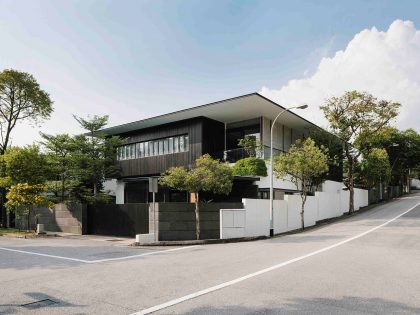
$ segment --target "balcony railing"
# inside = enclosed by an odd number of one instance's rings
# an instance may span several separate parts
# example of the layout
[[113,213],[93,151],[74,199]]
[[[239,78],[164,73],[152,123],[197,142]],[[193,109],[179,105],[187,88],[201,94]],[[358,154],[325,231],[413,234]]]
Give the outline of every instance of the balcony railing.
[[[270,157],[270,147],[266,146],[264,146],[260,149],[254,149],[254,150],[246,148],[240,148],[232,149],[224,151],[223,158],[223,160],[230,163],[234,163],[239,160],[244,158],[251,157],[255,157],[265,159],[269,159]],[[284,151],[276,149],[273,149],[273,155],[275,156],[280,154]]]

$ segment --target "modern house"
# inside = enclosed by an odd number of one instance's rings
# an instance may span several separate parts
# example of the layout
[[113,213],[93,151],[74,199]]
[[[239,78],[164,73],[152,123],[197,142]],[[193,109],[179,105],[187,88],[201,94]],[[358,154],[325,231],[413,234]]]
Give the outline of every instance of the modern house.
[[[149,178],[158,176],[169,168],[175,166],[191,167],[197,158],[207,153],[213,157],[232,163],[247,156],[243,148],[238,147],[238,140],[247,136],[252,136],[259,140],[263,147],[261,154],[264,159],[269,159],[270,129],[273,120],[283,108],[283,107],[257,93],[236,97],[167,114],[108,128],[103,130],[109,136],[116,135],[126,138],[126,144],[118,149],[118,160],[121,170],[115,189],[117,204],[150,202],[149,185]],[[286,112],[277,121],[274,127],[273,145],[275,154],[287,151],[296,140],[305,136],[309,128],[318,127],[293,112]],[[220,201],[240,201],[242,197],[268,199],[269,178],[235,177],[233,190],[230,196],[226,197],[218,196],[208,196],[209,199]],[[184,192],[174,191],[166,188],[160,187],[155,201],[161,202],[188,201],[190,197]],[[293,192],[295,188],[290,182],[275,180],[274,185],[276,199],[281,199],[284,193]]]

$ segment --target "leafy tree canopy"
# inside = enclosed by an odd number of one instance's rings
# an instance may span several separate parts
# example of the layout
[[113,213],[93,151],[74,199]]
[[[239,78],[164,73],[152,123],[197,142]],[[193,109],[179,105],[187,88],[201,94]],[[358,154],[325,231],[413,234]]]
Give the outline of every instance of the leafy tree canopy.
[[391,183],[393,185],[400,185],[405,184],[405,177],[410,176],[416,177],[418,176],[415,170],[420,169],[420,134],[413,129],[409,129],[401,131],[395,128],[388,127],[369,137],[362,134],[359,136],[364,140],[356,140],[359,141],[364,141],[365,145],[364,153],[369,154],[374,148],[381,148],[387,151],[390,161],[392,174]]
[[373,148],[367,156],[363,158],[360,167],[360,180],[365,188],[373,188],[381,182],[386,185],[391,179],[391,167],[387,151],[385,149]]
[[49,118],[53,110],[52,103],[48,93],[42,90],[34,77],[27,73],[18,71],[11,69],[7,69],[0,72],[0,134],[1,138],[0,145],[0,155],[5,152],[9,144],[11,133],[18,121],[25,120],[29,120],[30,122],[39,123],[41,120]]
[[232,169],[232,171],[234,175],[243,176],[260,176],[264,177],[267,176],[267,168],[264,160],[258,158],[252,157],[248,157],[237,161]]
[[80,184],[73,190],[80,200],[88,202],[105,201],[110,197],[106,194],[101,193],[105,179],[115,177],[119,172],[118,164],[116,159],[117,155],[117,147],[125,142],[118,136],[107,137],[101,130],[108,123],[108,116],[96,116],[86,119],[74,116],[79,123],[88,133],[74,137],[74,146],[78,149],[72,153],[73,161],[73,166],[74,176],[80,180]]
[[[328,121],[332,132],[342,139],[346,161],[346,169],[344,181],[345,185],[349,188],[350,195],[349,202],[349,213],[354,213],[354,196],[355,172],[360,154],[366,149],[367,143],[366,138],[370,138],[381,130],[389,125],[390,121],[398,115],[398,111],[400,104],[394,102],[383,100],[379,100],[367,92],[349,91],[340,97],[333,97],[327,100],[325,105],[320,107]],[[360,137],[363,133],[364,137]]]
[[325,149],[317,147],[311,137],[303,141],[298,140],[295,144],[291,146],[288,152],[275,157],[274,162],[274,172],[278,178],[286,178],[292,181],[300,192],[302,203],[301,219],[302,229],[304,228],[304,208],[308,191],[313,187],[315,180],[318,184],[319,178],[323,177],[328,171],[328,157]]
[[263,148],[262,144],[255,136],[251,136],[247,135],[243,138],[238,140],[238,146],[244,148],[245,151],[249,157],[254,157],[261,156],[261,155]]
[[[44,184],[37,184],[19,183],[11,186],[7,194],[7,198],[6,207],[8,211],[16,213],[17,217],[22,215],[27,217],[27,229],[30,229],[30,219],[32,211],[36,211],[36,207],[41,206],[51,207],[52,205],[46,196],[46,193],[48,189],[48,186]],[[37,220],[39,215],[35,214]]]
[[5,176],[3,176],[1,181],[3,187],[8,187],[11,185],[19,183],[40,184],[45,183],[49,175],[50,170],[47,165],[45,155],[41,153],[39,147],[36,145],[30,145],[23,147],[10,147],[5,154],[0,157],[0,162],[3,168],[3,172]]
[[211,192],[217,194],[228,194],[231,192],[233,184],[233,177],[231,168],[226,164],[212,158],[209,154],[205,154],[196,160],[195,166],[190,171],[182,167],[176,167],[170,168],[167,172],[163,173],[160,179],[160,184],[177,190],[189,192],[194,194],[196,222],[196,238],[200,239],[200,226],[199,203],[199,192]]

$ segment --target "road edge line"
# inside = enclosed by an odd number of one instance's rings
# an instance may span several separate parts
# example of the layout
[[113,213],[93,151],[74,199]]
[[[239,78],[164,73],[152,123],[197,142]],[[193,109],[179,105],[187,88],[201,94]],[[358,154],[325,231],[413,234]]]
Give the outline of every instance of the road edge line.
[[130,314],[132,315],[144,315],[152,313],[184,302],[227,287],[246,280],[266,273],[283,267],[285,266],[322,253],[347,243],[364,236],[385,226],[411,211],[420,205],[420,201],[418,203],[402,213],[386,222],[359,234],[334,244],[309,253],[292,259],[255,272],[217,285],[204,289],[164,303],[150,307],[141,311]]

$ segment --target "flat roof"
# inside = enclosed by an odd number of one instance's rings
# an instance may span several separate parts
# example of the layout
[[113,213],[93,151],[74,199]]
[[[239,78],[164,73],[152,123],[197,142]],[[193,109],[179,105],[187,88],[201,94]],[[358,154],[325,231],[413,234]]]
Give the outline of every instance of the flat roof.
[[[127,133],[134,131],[157,126],[183,120],[202,116],[225,123],[230,123],[259,117],[263,116],[273,120],[278,114],[280,110],[285,108],[271,100],[257,93],[253,93],[211,103],[169,113],[153,117],[103,129],[102,131],[108,135],[115,135]],[[297,129],[304,129],[310,127],[318,127],[317,125],[292,112],[285,112],[278,120],[278,122],[287,126]]]

